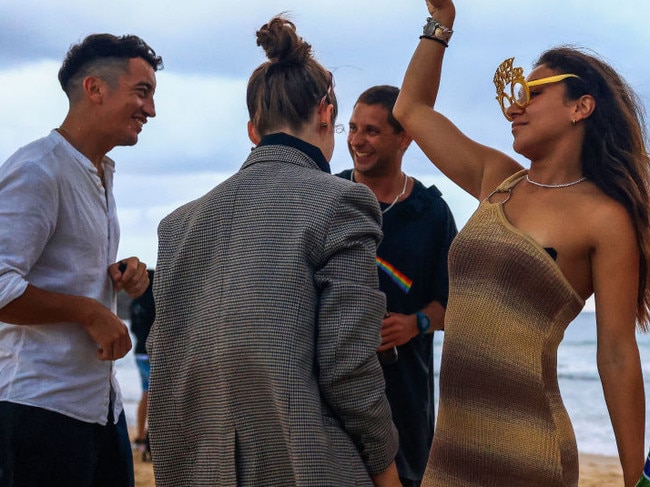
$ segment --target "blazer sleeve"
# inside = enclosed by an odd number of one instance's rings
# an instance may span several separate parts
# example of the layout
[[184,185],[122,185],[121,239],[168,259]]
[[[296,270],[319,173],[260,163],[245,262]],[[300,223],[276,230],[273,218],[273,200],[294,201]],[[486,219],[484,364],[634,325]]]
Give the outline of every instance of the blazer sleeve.
[[319,295],[317,353],[320,387],[325,401],[353,440],[370,475],[384,471],[394,459],[398,448],[397,432],[392,421],[390,407],[385,394],[385,385],[382,371],[376,355],[376,350],[380,343],[380,332],[386,304],[384,294],[379,291],[376,264],[376,249],[381,237],[381,214],[375,198],[371,191],[363,185],[348,185],[333,205],[329,227],[324,232],[322,264],[315,272],[315,280]]

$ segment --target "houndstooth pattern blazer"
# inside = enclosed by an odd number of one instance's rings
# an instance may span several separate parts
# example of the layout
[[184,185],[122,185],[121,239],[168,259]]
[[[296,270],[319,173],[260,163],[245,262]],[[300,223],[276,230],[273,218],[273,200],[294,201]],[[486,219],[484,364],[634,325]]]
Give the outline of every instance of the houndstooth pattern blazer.
[[369,474],[381,472],[393,461],[397,451],[397,435],[385,395],[382,371],[376,357],[386,299],[378,289],[375,253],[381,234],[381,215],[375,197],[369,189],[320,171],[315,162],[298,149],[278,144],[255,148],[239,172],[202,197],[172,212],[159,225],[159,251],[154,288],[157,316],[148,342],[151,364],[149,399],[149,428],[157,487],[204,486],[372,486]]

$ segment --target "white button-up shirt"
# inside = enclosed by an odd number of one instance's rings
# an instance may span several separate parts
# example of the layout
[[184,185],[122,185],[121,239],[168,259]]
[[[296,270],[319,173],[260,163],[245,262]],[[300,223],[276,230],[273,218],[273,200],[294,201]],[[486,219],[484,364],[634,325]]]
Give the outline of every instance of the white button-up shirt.
[[[0,309],[22,295],[28,284],[50,291],[93,298],[112,310],[116,310],[116,294],[106,268],[116,260],[119,238],[119,229],[113,192],[114,162],[106,157],[104,164],[104,186],[94,165],[71,145],[55,130],[46,137],[35,141],[20,149],[0,167]],[[98,360],[96,353],[97,347],[79,323],[66,323],[20,326],[0,322],[0,400],[35,406],[61,413],[86,422],[106,424],[111,391],[113,391],[113,413],[116,420],[122,409],[121,394],[115,377],[113,362]]]

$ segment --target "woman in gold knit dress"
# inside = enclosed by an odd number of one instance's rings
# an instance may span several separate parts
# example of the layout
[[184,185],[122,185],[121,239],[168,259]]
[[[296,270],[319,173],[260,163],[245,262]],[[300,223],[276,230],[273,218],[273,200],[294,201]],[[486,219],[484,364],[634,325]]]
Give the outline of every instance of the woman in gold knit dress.
[[627,486],[632,487],[641,474],[644,458],[644,391],[634,326],[645,329],[649,318],[648,267],[650,252],[650,224],[648,214],[649,161],[644,141],[644,127],[640,106],[633,92],[610,66],[576,48],[556,48],[543,53],[526,79],[512,58],[504,61],[493,77],[504,116],[512,123],[513,149],[531,162],[528,171],[505,154],[467,138],[449,120],[432,108],[437,96],[443,55],[452,35],[455,8],[451,0],[430,0],[427,4],[431,15],[407,70],[394,114],[421,148],[444,174],[480,201],[479,207],[455,240],[449,255],[450,289],[441,366],[439,413],[424,485],[441,486],[549,487],[578,485],[578,453],[571,424],[561,399],[557,381],[556,352],[565,330],[592,294],[595,298],[598,344],[597,363]]

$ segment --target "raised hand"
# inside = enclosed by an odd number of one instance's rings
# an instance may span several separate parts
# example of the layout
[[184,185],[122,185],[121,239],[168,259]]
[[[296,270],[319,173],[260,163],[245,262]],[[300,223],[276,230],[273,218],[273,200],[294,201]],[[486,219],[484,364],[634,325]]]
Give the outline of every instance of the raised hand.
[[[455,7],[452,0],[426,0],[427,7],[432,17],[441,22],[449,22],[454,20],[455,14]],[[451,18],[448,17],[451,13]]]

